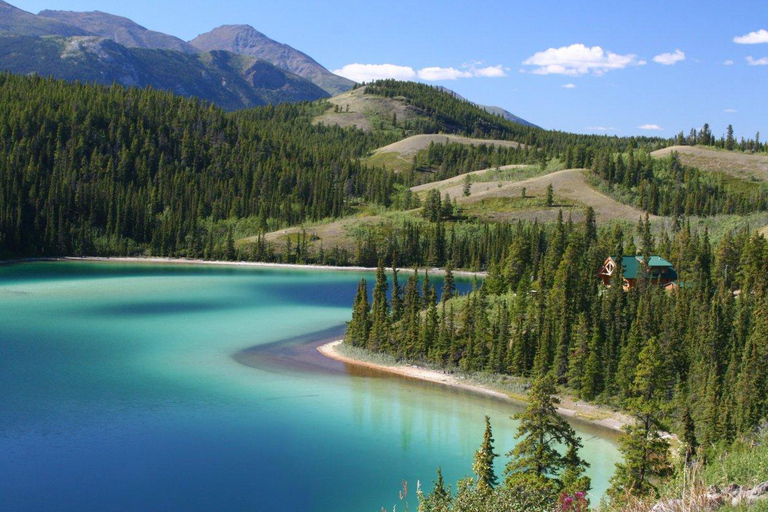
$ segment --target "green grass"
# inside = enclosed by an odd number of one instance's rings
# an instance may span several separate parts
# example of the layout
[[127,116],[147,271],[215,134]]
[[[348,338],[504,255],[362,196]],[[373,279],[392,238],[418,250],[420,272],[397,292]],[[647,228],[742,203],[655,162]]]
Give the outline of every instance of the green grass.
[[412,166],[412,163],[400,157],[400,154],[396,152],[381,152],[373,155],[367,158],[367,164],[372,166],[381,167],[397,172],[406,172],[410,170]]

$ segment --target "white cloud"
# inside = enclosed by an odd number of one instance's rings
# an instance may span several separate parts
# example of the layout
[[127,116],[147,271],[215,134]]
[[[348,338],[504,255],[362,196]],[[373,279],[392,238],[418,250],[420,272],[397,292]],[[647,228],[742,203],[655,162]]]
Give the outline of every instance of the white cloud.
[[468,78],[472,76],[472,74],[466,71],[461,71],[451,67],[447,68],[437,67],[428,67],[420,69],[417,73],[418,78],[429,81],[454,80],[460,78]]
[[505,71],[501,65],[495,66],[490,66],[482,68],[477,68],[471,67],[473,76],[478,77],[505,77],[507,76]]
[[768,65],[768,57],[765,57],[757,59],[756,59],[751,56],[747,56],[749,57],[746,57],[747,64],[751,66],[761,66]]
[[410,80],[419,79],[427,81],[434,81],[453,80],[461,78],[484,77],[494,78],[507,76],[502,65],[482,67],[477,67],[478,63],[465,64],[460,68],[431,66],[416,70],[409,66],[403,66],[392,64],[365,64],[355,63],[346,65],[332,72],[358,82],[367,82],[379,79],[391,78],[401,80]]
[[568,47],[550,48],[545,51],[536,53],[524,61],[522,65],[535,66],[533,74],[561,74],[571,76],[577,76],[592,73],[596,75],[602,75],[608,71],[620,69],[633,65],[642,65],[646,62],[637,59],[637,56],[633,54],[621,55],[607,51],[599,46],[589,48],[582,44],[574,44]]
[[728,66],[732,66],[734,63],[734,61],[729,59],[723,62],[723,65]]
[[569,83],[562,85],[562,87],[568,89],[572,89],[576,88],[576,85],[572,83]]
[[352,64],[348,64],[339,69],[332,71],[336,74],[357,82],[366,82],[379,79],[392,78],[402,80],[410,80],[416,78],[417,75],[413,68],[406,66],[402,66],[391,64],[365,64],[356,63]]
[[742,36],[738,36],[733,38],[734,43],[741,44],[755,44],[768,43],[768,30],[760,29],[760,30],[752,32]]
[[724,110],[725,113],[736,113],[739,112],[735,109],[729,108]]
[[614,131],[617,129],[613,127],[599,126],[590,126],[585,128],[588,130],[595,131]]
[[658,125],[656,124],[644,124],[637,127],[642,130],[659,131],[663,131],[664,129]]
[[655,56],[653,59],[654,62],[667,66],[676,64],[678,62],[682,61],[686,59],[685,53],[678,49],[677,49],[672,53],[663,53]]

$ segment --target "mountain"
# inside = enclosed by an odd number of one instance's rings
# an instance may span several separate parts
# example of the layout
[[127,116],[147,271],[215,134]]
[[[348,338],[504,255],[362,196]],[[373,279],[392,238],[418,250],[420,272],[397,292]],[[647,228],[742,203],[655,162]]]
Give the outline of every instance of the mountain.
[[0,34],[7,33],[30,36],[56,35],[63,36],[88,35],[89,33],[81,28],[52,19],[44,18],[22,10],[0,0]]
[[354,82],[345,78],[335,75],[307,55],[287,45],[275,41],[248,25],[225,25],[200,35],[189,43],[202,51],[223,50],[242,55],[249,55],[269,62],[280,68],[307,79],[322,88],[332,96],[347,91],[353,87]]
[[76,27],[88,33],[112,40],[124,46],[131,48],[161,49],[177,51],[188,53],[197,53],[197,49],[186,42],[176,37],[147,29],[127,18],[98,11],[82,12],[45,10],[39,13],[38,17],[52,20]]
[[507,120],[526,126],[534,127],[538,127],[538,126],[530,122],[515,115],[501,107],[482,105],[472,102],[454,91],[445,87],[437,86],[438,89],[451,95],[460,100],[467,101],[491,114],[500,116]]
[[495,106],[491,106],[475,104],[480,108],[491,114],[500,116],[509,121],[513,122],[527,126],[534,127],[538,127],[538,126],[530,122],[515,115],[501,107]]
[[234,110],[273,103],[315,100],[327,97],[327,93],[309,81],[281,70],[269,63],[250,57],[219,51],[191,54],[176,51],[128,48],[113,41],[94,36],[56,37],[0,36],[0,69],[17,74],[40,74],[75,81],[109,84],[116,82],[122,85],[168,90],[180,95],[196,97],[211,101],[228,110]]

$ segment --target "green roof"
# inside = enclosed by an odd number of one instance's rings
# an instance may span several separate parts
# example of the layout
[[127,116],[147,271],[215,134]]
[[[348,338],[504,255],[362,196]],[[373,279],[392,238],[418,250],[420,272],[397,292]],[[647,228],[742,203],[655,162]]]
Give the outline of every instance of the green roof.
[[[648,264],[651,267],[673,267],[672,263],[659,256],[650,256]],[[642,255],[637,257],[642,261]]]
[[640,261],[634,256],[624,256],[622,259],[622,273],[624,278],[631,279],[635,279],[637,276]]
[[[622,273],[625,279],[637,279],[640,267],[640,263],[643,262],[643,258],[640,254],[636,256],[623,256],[621,259]],[[649,267],[658,269],[664,267],[669,268],[669,277],[672,279],[676,279],[677,275],[671,263],[660,256],[649,256]],[[613,260],[619,260],[614,255]]]

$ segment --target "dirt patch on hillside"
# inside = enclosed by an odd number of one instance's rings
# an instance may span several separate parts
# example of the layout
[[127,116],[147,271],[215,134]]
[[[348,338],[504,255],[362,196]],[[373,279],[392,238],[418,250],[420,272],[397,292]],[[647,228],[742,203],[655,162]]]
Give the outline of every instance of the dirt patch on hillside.
[[[404,98],[386,98],[381,96],[364,94],[365,86],[333,97],[326,100],[332,104],[328,111],[312,120],[315,124],[336,125],[343,127],[354,127],[366,131],[370,131],[374,128],[374,124],[378,118],[389,124],[394,114],[397,118],[398,122],[417,118],[420,114],[418,110],[406,104]],[[340,112],[335,112],[335,106],[339,107]]]
[[693,146],[673,146],[652,152],[652,156],[661,158],[669,156],[673,152],[677,152],[683,164],[712,172],[723,172],[739,178],[764,181],[768,181],[768,155],[757,155],[717,150]]

